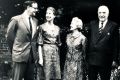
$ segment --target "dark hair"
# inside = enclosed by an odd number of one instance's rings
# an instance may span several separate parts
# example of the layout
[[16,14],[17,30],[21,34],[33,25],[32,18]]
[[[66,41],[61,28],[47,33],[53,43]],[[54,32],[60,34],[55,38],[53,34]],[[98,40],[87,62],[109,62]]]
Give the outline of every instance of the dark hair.
[[29,6],[31,7],[33,3],[38,3],[36,1],[32,1],[28,0],[29,1],[25,1],[23,5],[25,10],[26,8],[27,10],[28,5]]

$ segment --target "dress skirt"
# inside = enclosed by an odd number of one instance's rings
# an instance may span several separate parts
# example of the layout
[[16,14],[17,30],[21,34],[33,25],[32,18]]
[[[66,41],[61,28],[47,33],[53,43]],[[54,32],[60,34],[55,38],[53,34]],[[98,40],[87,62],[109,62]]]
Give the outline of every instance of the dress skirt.
[[43,62],[44,60],[43,65],[45,76],[45,80],[56,79],[61,79],[60,63],[59,53],[58,46],[54,44],[44,44],[43,47]]

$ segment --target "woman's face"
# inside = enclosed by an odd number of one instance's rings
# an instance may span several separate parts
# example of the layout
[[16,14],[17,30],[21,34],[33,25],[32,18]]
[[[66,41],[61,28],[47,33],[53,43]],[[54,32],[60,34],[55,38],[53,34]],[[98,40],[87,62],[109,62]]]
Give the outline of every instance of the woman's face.
[[52,10],[48,9],[47,8],[46,15],[46,20],[48,21],[52,21],[55,17],[55,16]]
[[71,22],[70,26],[71,26],[70,30],[76,30],[77,28],[82,29],[83,24],[81,19],[80,19],[76,17],[74,17]]

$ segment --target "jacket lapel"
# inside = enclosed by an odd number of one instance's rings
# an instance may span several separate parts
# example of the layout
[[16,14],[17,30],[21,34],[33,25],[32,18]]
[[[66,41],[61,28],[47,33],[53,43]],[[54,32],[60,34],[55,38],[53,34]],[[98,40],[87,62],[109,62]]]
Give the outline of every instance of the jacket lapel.
[[108,34],[111,27],[111,23],[108,21],[105,26],[104,29],[103,28],[101,35],[100,33],[97,41],[99,41],[104,38],[107,34],[107,32]]
[[31,34],[30,27],[26,19],[25,20],[25,16],[22,14],[21,18],[22,16],[22,20],[28,32]]
[[34,38],[35,34],[37,30],[37,22],[35,18],[32,18],[33,22],[32,27],[32,33],[31,33],[29,24],[28,23],[26,19],[25,18],[24,14],[23,13],[21,17],[24,24],[27,30],[31,35],[31,39]]
[[95,44],[99,37],[99,29],[98,31],[99,27],[99,24],[97,20],[94,24],[91,25],[93,25],[92,29],[91,33],[92,32],[94,38],[93,39],[95,40],[93,40]]
[[37,30],[37,23],[36,19],[33,18],[33,22],[32,29],[32,37],[33,39],[35,35]]

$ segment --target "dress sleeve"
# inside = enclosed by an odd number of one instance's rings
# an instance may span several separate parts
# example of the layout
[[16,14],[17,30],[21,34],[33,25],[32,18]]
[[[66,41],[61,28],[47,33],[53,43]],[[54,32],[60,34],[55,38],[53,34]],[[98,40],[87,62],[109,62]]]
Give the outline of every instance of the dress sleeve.
[[38,31],[38,37],[37,41],[38,45],[43,45],[43,38],[42,34],[43,32],[41,26],[39,26]]

